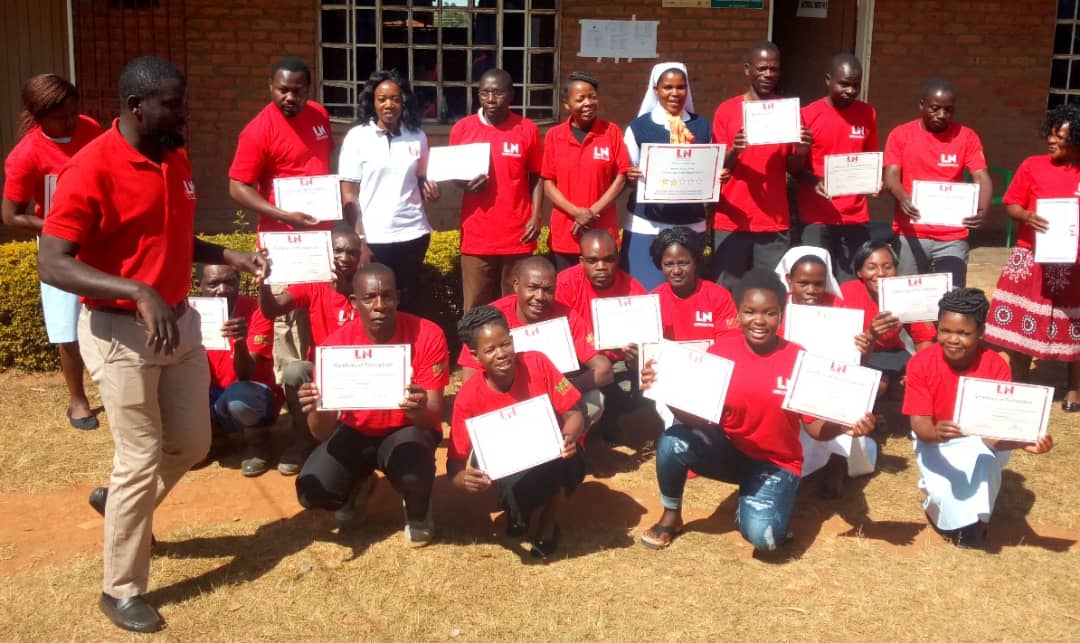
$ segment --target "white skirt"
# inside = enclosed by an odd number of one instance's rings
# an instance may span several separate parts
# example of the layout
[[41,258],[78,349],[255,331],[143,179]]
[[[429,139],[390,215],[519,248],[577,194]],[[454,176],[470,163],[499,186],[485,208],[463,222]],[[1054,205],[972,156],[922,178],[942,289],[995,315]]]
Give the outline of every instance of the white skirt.
[[824,467],[833,453],[847,460],[848,477],[856,477],[872,473],[875,469],[878,452],[877,443],[868,436],[857,437],[842,435],[827,441],[819,441],[810,436],[804,428],[799,431],[803,454],[802,477],[806,477]]
[[1011,451],[997,451],[986,446],[982,439],[974,436],[966,436],[943,443],[925,443],[916,439],[914,448],[921,477],[918,487],[927,494],[923,509],[935,526],[944,531],[960,529],[980,521],[988,523],[1001,485],[1002,470],[1011,456]]

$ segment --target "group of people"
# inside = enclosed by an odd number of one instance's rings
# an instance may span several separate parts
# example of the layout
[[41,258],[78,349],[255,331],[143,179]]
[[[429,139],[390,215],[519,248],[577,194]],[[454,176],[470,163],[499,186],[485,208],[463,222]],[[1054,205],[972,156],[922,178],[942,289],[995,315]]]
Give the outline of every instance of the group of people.
[[[1048,452],[1052,439],[1026,444],[967,437],[951,418],[960,376],[1025,381],[1033,358],[1069,362],[1064,411],[1080,411],[1080,276],[1079,265],[1044,265],[1034,262],[1035,232],[1048,229],[1035,204],[1039,198],[1073,198],[1080,179],[1080,108],[1068,104],[1051,110],[1044,127],[1050,154],[1025,160],[1005,195],[1007,214],[1020,225],[1019,238],[992,299],[966,285],[967,229],[922,225],[911,197],[913,180],[962,181],[965,168],[980,187],[977,214],[964,225],[978,228],[988,214],[992,186],[978,135],[953,121],[956,91],[947,81],[930,81],[919,101],[920,117],[891,131],[885,145],[882,189],[893,196],[898,247],[870,237],[867,196],[830,197],[823,186],[824,155],[878,150],[876,113],[858,97],[863,69],[854,55],[837,55],[825,74],[825,97],[803,107],[799,142],[748,146],[741,103],[780,97],[780,51],[761,41],[746,54],[747,91],[719,105],[711,122],[694,112],[689,70],[681,62],[655,65],[638,114],[625,130],[599,117],[599,80],[574,72],[561,87],[567,119],[546,132],[511,110],[515,88],[508,72],[490,69],[478,80],[479,111],[453,125],[449,144],[489,143],[490,170],[461,185],[461,270],[465,312],[457,325],[463,381],[449,410],[450,353],[443,329],[413,313],[417,280],[432,232],[423,205],[440,197],[440,187],[425,176],[429,149],[410,83],[396,71],[376,71],[360,93],[360,121],[346,134],[338,156],[343,226],[320,220],[327,213],[287,212],[276,205],[273,179],[330,174],[333,143],[327,110],[309,98],[313,76],[302,60],[285,58],[270,70],[270,103],[242,130],[228,177],[231,198],[258,217],[258,231],[332,230],[333,280],[323,284],[267,285],[272,267],[265,254],[224,249],[194,237],[195,188],[184,145],[186,79],[172,63],[151,57],[133,60],[120,75],[121,114],[105,131],[79,112],[76,88],[55,74],[36,76],[25,84],[23,136],[5,162],[3,221],[38,233],[42,299],[50,341],[58,344],[70,398],[67,416],[76,429],[97,427],[82,384],[85,367],[101,393],[116,448],[110,485],[93,490],[90,504],[105,517],[104,580],[99,606],[121,629],[157,631],[165,621],[146,600],[154,510],[186,470],[207,456],[212,432],[239,434],[245,443],[242,473],[261,476],[273,463],[267,433],[286,406],[293,435],[276,466],[281,474],[294,476],[301,506],[334,511],[345,525],[361,521],[379,469],[402,498],[406,543],[422,547],[435,537],[431,498],[444,416],[451,415],[446,473],[455,487],[473,493],[496,487],[509,536],[526,538],[537,558],[552,556],[560,543],[559,510],[585,475],[585,435],[591,430],[614,442],[621,418],[658,379],[653,361],[640,366],[638,343],[599,351],[593,344],[592,300],[654,293],[659,297],[664,339],[709,343],[708,351],[735,362],[720,424],[660,404],[656,468],[663,515],[641,535],[643,545],[662,550],[679,535],[685,479],[692,474],[739,484],[738,530],[759,551],[783,545],[802,477],[824,467],[822,496],[840,495],[845,477],[874,471],[876,415],[868,413],[851,427],[800,415],[781,407],[799,346],[783,338],[786,305],[841,306],[863,311],[863,331],[852,338],[864,364],[884,372],[880,394],[900,395],[911,424],[929,520],[961,545],[982,542],[1010,451]],[[393,410],[322,411],[314,347],[409,344],[412,380]],[[563,436],[562,457],[495,481],[478,466],[465,421],[546,393]],[[636,198],[643,144],[726,144],[719,203],[641,203]],[[956,289],[942,297],[937,323],[905,324],[878,305],[878,278],[923,272],[950,272]],[[563,374],[542,352],[516,351],[510,330],[565,316],[579,368]],[[205,351],[198,316],[187,303],[193,266],[200,295],[227,299],[229,351]],[[550,259],[535,254],[544,198],[551,202]],[[793,178],[803,246],[792,247],[787,183]],[[243,272],[256,276],[258,297],[240,294]],[[984,338],[1009,353],[1009,363],[984,346]],[[625,190],[631,193],[624,218],[615,207]]]

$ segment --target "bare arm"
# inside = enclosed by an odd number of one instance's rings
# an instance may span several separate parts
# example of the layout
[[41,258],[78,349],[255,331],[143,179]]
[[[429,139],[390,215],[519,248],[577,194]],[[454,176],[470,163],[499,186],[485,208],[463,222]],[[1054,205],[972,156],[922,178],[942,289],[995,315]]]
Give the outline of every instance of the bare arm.
[[884,185],[886,189],[900,205],[903,212],[912,219],[917,221],[919,217],[918,211],[913,204],[910,196],[903,187],[901,166],[896,165],[889,165],[884,168]]
[[272,320],[287,314],[292,311],[297,307],[296,302],[286,289],[277,295],[274,295],[270,286],[264,283],[260,285],[258,301],[260,311],[265,318]]
[[536,240],[539,235],[541,227],[542,210],[544,195],[544,187],[539,174],[529,174],[532,208],[532,215],[526,226],[525,231],[521,239],[522,243],[529,243]]
[[570,379],[572,384],[582,393],[601,388],[610,384],[614,379],[613,369],[610,361],[604,354],[598,353],[585,363],[582,371]]
[[965,219],[964,223],[967,228],[974,229],[980,227],[988,214],[991,205],[993,193],[993,185],[991,177],[987,169],[983,169],[972,173],[973,182],[979,186],[979,195],[976,215]]
[[5,225],[29,231],[36,235],[40,234],[43,227],[44,220],[31,213],[27,213],[29,209],[29,202],[23,202],[19,203],[13,202],[5,197],[0,206],[0,214]]
[[367,243],[363,223],[362,213],[359,204],[359,198],[360,184],[352,181],[342,181],[340,185],[343,217],[361,239],[361,249],[360,266],[366,265],[374,260],[374,255]]

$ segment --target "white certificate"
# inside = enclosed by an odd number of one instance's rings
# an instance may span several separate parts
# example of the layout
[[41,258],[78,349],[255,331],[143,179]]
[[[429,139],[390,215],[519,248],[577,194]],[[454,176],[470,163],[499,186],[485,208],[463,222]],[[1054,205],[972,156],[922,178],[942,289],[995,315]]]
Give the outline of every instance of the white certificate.
[[270,284],[317,283],[333,281],[332,260],[333,256],[331,231],[316,231],[314,232],[263,232],[258,235],[260,247],[267,251],[272,270],[265,283]]
[[957,392],[953,420],[964,434],[997,439],[1034,443],[1046,434],[1053,400],[1054,389],[1050,387],[960,376]]
[[805,351],[800,351],[793,370],[783,404],[783,408],[846,426],[852,426],[873,409],[881,377],[881,371],[812,354]]
[[824,155],[824,191],[831,197],[850,195],[876,194],[882,185],[882,162],[883,156],[881,152],[864,152],[860,153]]
[[300,212],[311,215],[321,221],[342,220],[342,212],[340,178],[337,174],[300,177],[278,178],[273,179],[276,206],[287,212]]
[[43,219],[47,215],[51,209],[52,201],[57,182],[58,175],[54,174],[49,174],[44,177]]
[[640,374],[649,360],[655,359],[659,347],[664,343],[673,343],[678,344],[699,352],[706,352],[713,343],[713,340],[690,340],[669,342],[669,340],[662,340],[659,342],[652,342],[640,344],[639,347],[638,370],[640,384]]
[[938,317],[938,304],[942,296],[952,289],[952,273],[932,273],[919,275],[878,278],[878,289],[879,309],[893,314],[903,323],[930,321],[936,321]]
[[541,352],[550,359],[555,366],[563,373],[568,373],[580,370],[581,366],[576,354],[568,321],[566,317],[558,318],[544,321],[513,329],[510,332],[516,352],[533,351]]
[[720,192],[720,174],[723,167],[726,146],[713,144],[687,145],[653,144],[647,143],[642,145],[642,157],[640,165],[644,177],[638,195],[638,203],[701,203],[718,201]]
[[716,424],[720,422],[729,385],[734,368],[734,362],[724,358],[673,342],[662,342],[653,357],[656,378],[649,388],[643,392],[643,396],[671,407],[694,415]]
[[188,304],[200,315],[200,328],[202,339],[202,344],[206,350],[230,350],[229,338],[222,336],[222,328],[229,317],[227,299],[223,297],[188,297]]
[[660,341],[663,335],[659,296],[654,294],[626,297],[600,298],[591,300],[596,350],[619,349],[631,343],[641,344]]
[[861,356],[853,338],[863,331],[864,314],[862,310],[821,306],[787,304],[784,322],[784,337],[812,353],[845,363],[860,364]]
[[747,145],[756,145],[786,143],[799,143],[801,139],[801,127],[800,100],[797,98],[743,101],[743,127]]
[[915,223],[922,225],[932,225],[954,227],[964,227],[963,219],[976,216],[979,193],[979,184],[924,181],[913,180],[912,203],[919,212],[919,218]]
[[489,173],[491,152],[489,143],[476,143],[471,144],[429,148],[429,153],[426,178],[430,181],[435,182],[450,180],[460,180],[469,181],[480,175],[485,175]]
[[320,396],[319,409],[324,410],[397,410],[407,394],[406,390],[411,380],[411,347],[407,344],[385,344],[381,345],[333,346],[316,347],[315,367]]
[[489,413],[466,419],[465,423],[480,470],[484,471],[494,481],[561,457],[564,439],[548,395],[544,394]]
[[1064,198],[1060,199],[1038,199],[1036,203],[1036,213],[1050,223],[1048,232],[1036,232],[1035,261],[1039,263],[1060,263],[1071,264],[1076,263],[1078,247],[1080,243],[1080,205],[1077,198]]

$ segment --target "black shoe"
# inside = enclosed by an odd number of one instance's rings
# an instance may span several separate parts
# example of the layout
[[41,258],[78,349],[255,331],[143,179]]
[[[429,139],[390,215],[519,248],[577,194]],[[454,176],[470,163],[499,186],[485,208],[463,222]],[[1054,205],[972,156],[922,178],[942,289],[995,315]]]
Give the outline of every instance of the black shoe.
[[[90,506],[104,519],[108,495],[108,487],[97,487],[91,491],[88,501]],[[156,538],[151,534],[151,547],[157,546]]]
[[99,608],[118,627],[125,630],[143,633],[153,633],[161,630],[167,625],[156,609],[139,596],[129,598],[117,599],[102,592],[99,602]]
[[547,559],[554,555],[557,551],[560,539],[560,530],[558,525],[556,524],[550,539],[538,539],[532,543],[531,553],[534,558]]
[[1067,413],[1071,413],[1080,412],[1080,402],[1071,402],[1063,399],[1061,404],[1063,411]]

